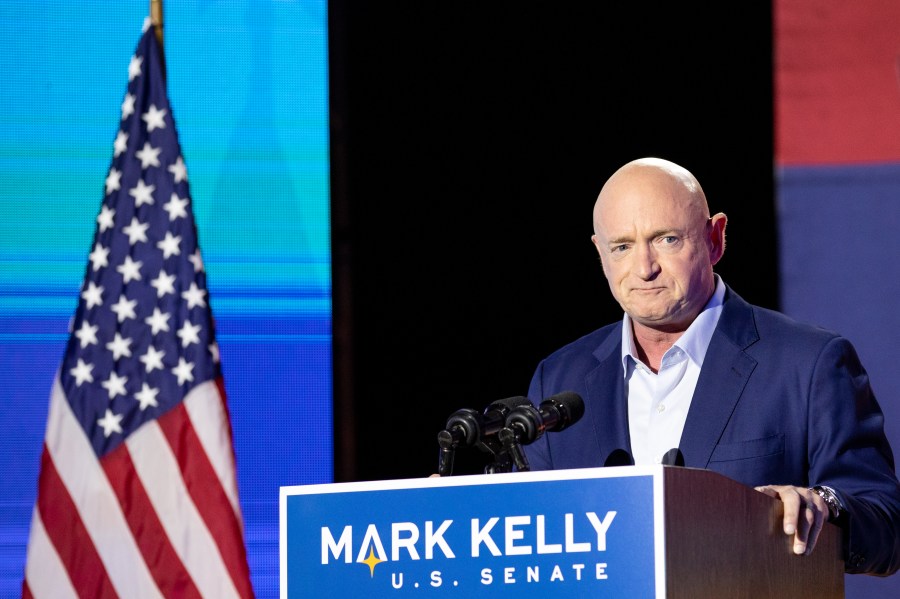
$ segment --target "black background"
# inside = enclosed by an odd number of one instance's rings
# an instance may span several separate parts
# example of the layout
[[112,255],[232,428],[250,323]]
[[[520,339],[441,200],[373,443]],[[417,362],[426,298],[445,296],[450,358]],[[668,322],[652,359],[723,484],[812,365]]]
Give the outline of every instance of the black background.
[[[605,179],[625,162],[645,155],[671,159],[692,171],[703,185],[712,211],[728,213],[728,250],[716,271],[748,301],[777,309],[777,248],[773,180],[771,7],[766,3],[674,3],[661,7],[636,2],[614,8],[600,2],[363,3],[331,0],[330,17],[334,295],[335,477],[338,481],[417,477],[437,471],[437,434],[456,408],[481,409],[495,399],[525,394],[535,365],[551,351],[622,315],[610,294],[590,240],[592,205]],[[486,460],[476,450],[458,454],[456,473],[478,472]]]

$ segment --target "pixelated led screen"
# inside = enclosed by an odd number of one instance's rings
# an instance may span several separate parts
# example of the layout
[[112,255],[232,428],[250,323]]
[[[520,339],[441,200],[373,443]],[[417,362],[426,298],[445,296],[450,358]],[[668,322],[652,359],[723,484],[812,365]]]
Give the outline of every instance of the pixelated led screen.
[[[168,92],[187,167],[216,326],[235,441],[239,486],[252,579],[258,596],[276,596],[278,584],[278,486],[332,481],[331,274],[330,264],[327,7],[325,0],[170,1],[164,4]],[[42,1],[0,4],[0,304],[0,523],[0,596],[19,595],[51,384],[60,362],[85,270],[127,82],[129,61],[139,37],[150,1]]]

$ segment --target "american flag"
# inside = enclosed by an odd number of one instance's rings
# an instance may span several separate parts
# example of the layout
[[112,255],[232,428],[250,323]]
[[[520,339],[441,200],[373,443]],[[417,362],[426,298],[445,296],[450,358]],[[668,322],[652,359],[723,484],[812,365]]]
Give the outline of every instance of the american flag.
[[238,497],[231,432],[187,176],[165,87],[161,50],[151,27],[147,24],[128,69],[128,83],[92,247],[68,345],[52,389],[36,502],[33,512],[22,597],[252,597]]

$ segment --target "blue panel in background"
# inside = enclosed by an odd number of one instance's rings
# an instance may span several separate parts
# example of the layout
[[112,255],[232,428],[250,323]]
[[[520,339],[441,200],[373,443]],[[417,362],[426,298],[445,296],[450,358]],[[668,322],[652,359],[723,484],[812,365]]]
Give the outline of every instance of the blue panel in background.
[[[325,0],[241,0],[227,2],[186,1],[165,3],[165,41],[169,96],[187,166],[218,336],[235,442],[239,486],[252,579],[258,597],[278,596],[278,486],[332,481],[331,279],[330,270],[327,8]],[[77,302],[127,82],[127,68],[149,6],[147,0],[117,2],[46,0],[0,5],[0,116],[0,428],[0,588],[0,597],[19,594],[50,390]]]
[[[872,387],[885,415],[885,430],[895,452],[900,451],[900,372],[897,368],[898,352],[897,333],[900,329],[900,265],[900,164],[832,167],[785,167],[778,174],[782,310],[793,317],[839,332],[854,344],[869,375]],[[846,597],[900,597],[900,575],[884,579],[865,576],[847,576]]]

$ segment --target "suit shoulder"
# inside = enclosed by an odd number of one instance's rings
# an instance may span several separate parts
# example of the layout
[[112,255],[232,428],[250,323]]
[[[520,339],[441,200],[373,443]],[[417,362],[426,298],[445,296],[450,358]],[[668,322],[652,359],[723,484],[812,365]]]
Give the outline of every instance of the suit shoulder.
[[842,336],[837,333],[821,327],[799,321],[783,313],[756,305],[747,302],[732,290],[728,288],[723,311],[718,328],[729,338],[742,347],[761,344],[766,345],[772,343],[792,346],[821,347]]
[[822,327],[798,321],[779,312],[759,307],[753,306],[754,319],[759,336],[758,341],[747,348],[748,352],[760,359],[770,359],[776,356],[782,356],[776,360],[793,363],[798,366],[815,364],[827,356],[849,356],[852,362],[857,363],[859,359],[857,350],[849,340],[839,333]]
[[837,338],[843,337],[838,333],[822,327],[796,320],[780,312],[754,305],[752,308],[755,321],[761,337],[788,337],[794,340],[820,345],[826,344]]
[[562,362],[566,364],[571,364],[575,361],[588,359],[596,363],[596,358],[592,357],[596,351],[611,351],[619,346],[619,342],[621,338],[621,321],[605,326],[585,335],[553,352],[543,360],[544,364],[550,365]]

